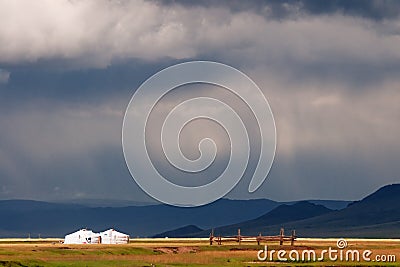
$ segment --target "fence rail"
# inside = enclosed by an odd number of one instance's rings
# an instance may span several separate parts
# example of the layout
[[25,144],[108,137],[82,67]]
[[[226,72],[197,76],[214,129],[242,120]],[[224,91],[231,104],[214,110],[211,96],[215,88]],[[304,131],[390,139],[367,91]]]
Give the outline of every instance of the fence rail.
[[292,230],[291,235],[289,236],[285,236],[284,233],[284,228],[281,228],[280,231],[279,235],[273,236],[262,236],[260,232],[258,236],[251,236],[241,235],[241,232],[239,228],[237,234],[238,235],[230,236],[214,236],[214,231],[212,230],[210,234],[209,241],[211,246],[215,241],[218,245],[222,245],[222,242],[227,242],[231,241],[240,243],[241,245],[241,242],[256,242],[259,246],[261,242],[278,241],[280,245],[283,245],[285,241],[286,242],[290,242],[291,246],[293,246],[296,239],[296,235],[295,230]]

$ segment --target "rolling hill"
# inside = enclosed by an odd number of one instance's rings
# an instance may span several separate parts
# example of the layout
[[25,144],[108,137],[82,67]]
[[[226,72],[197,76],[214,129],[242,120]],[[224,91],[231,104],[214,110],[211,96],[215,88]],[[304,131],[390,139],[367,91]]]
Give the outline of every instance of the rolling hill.
[[168,231],[158,234],[152,237],[159,238],[172,237],[176,238],[183,237],[187,237],[202,231],[204,230],[200,228],[195,225],[188,225],[176,229],[174,230]]
[[[306,201],[301,201],[290,206],[286,204],[281,205],[267,213],[255,219],[240,223],[234,224],[228,226],[220,227],[214,229],[215,234],[222,235],[229,235],[238,231],[236,230],[240,228],[243,234],[250,232],[253,234],[260,232],[259,229],[263,229],[267,225],[280,225],[275,232],[269,234],[275,234],[279,233],[280,227],[285,225],[285,223],[310,218],[331,212],[332,210],[325,207],[321,205],[317,205]],[[202,235],[207,236],[203,231]]]
[[195,208],[182,208],[165,205],[156,205],[109,207],[95,207],[78,204],[71,204],[53,203],[25,200],[6,200],[0,201],[0,237],[25,237],[29,234],[33,237],[40,235],[44,237],[62,237],[66,234],[81,228],[89,228],[95,231],[103,230],[111,227],[130,234],[133,237],[139,236],[144,237],[159,234],[166,236],[208,236],[211,228],[215,228],[215,234],[232,235],[240,228],[243,235],[256,235],[260,232],[265,235],[276,235],[283,225],[287,231],[296,229],[297,235],[303,237],[400,237],[400,183],[383,187],[372,194],[359,201],[351,203],[344,201],[331,201],[317,200],[283,203],[272,201],[267,199],[247,200],[234,200],[222,199],[211,204]]
[[[361,200],[351,204],[345,209],[333,211],[317,205],[311,206],[310,203],[301,202],[290,207],[284,205],[280,206],[260,217],[256,219],[245,221],[241,223],[215,228],[215,234],[230,235],[235,234],[239,227],[243,235],[256,235],[260,232],[265,235],[276,235],[279,231],[280,227],[283,226],[288,230],[295,229],[298,236],[305,237],[361,237],[400,238],[400,184],[394,184],[385,186]],[[208,230],[195,234],[198,236],[207,236],[210,230]]]
[[123,207],[89,207],[84,205],[52,203],[27,200],[6,200],[0,201],[0,237],[25,237],[29,234],[33,236],[52,237],[62,237],[66,234],[81,228],[88,228],[98,231],[106,229],[111,227],[130,234],[132,236],[149,236],[185,225],[197,224],[204,229],[238,222],[254,218],[278,206],[278,202],[265,199],[253,200],[232,200],[222,199],[208,205],[195,208],[182,208],[165,205],[133,206]]
[[[236,233],[238,229],[241,229],[244,234],[252,233],[253,235],[258,229],[262,229],[267,225],[279,225],[277,232],[269,234],[278,234],[280,226],[284,226],[285,223],[309,218],[328,213],[334,211],[321,205],[317,205],[306,201],[300,201],[293,204],[283,204],[257,218],[243,222],[221,227],[214,228],[214,233],[217,235],[232,235]],[[211,229],[188,233],[187,236],[200,237],[205,237],[209,236]],[[175,234],[178,229],[174,230],[168,231],[169,237],[181,237]],[[162,237],[165,232],[156,236]]]

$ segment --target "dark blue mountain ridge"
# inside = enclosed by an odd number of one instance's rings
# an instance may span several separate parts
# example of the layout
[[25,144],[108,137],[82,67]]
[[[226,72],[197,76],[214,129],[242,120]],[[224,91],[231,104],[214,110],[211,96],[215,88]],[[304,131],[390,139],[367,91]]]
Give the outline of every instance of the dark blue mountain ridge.
[[173,237],[177,238],[180,237],[185,237],[204,231],[204,230],[200,228],[195,225],[185,225],[187,226],[180,227],[176,229],[158,234],[152,237],[158,238]]
[[62,237],[66,234],[81,228],[88,228],[98,231],[112,227],[128,233],[133,236],[148,236],[184,225],[196,224],[205,229],[211,227],[224,225],[254,218],[278,206],[278,202],[265,199],[249,200],[232,200],[222,199],[211,204],[195,208],[182,208],[165,205],[133,206],[121,207],[89,207],[77,204],[70,204],[50,203],[41,201],[23,200],[6,200],[0,201],[0,237],[25,237],[30,233],[34,237],[40,233],[42,237]]
[[192,224],[201,229],[209,229],[203,232],[203,236],[212,228],[229,231],[236,232],[239,224],[243,234],[276,234],[281,226],[290,229],[296,229],[300,236],[334,236],[346,234],[363,237],[368,236],[393,236],[390,231],[400,231],[400,211],[400,184],[385,186],[361,200],[356,202],[341,210],[331,210],[323,206],[314,203],[325,203],[340,206],[346,203],[318,200],[282,203],[266,199],[244,200],[236,200],[222,199],[205,206],[193,208],[182,208],[165,205],[155,205],[112,207],[89,207],[81,204],[51,203],[41,201],[21,200],[0,200],[0,237],[17,237],[34,236],[39,234],[43,237],[62,237],[66,234],[81,228],[87,228],[99,231],[109,228],[114,228],[127,233],[134,237],[138,236],[143,237],[151,236]]
[[[277,226],[277,234],[282,226],[286,223],[310,218],[334,211],[321,205],[317,205],[306,201],[300,201],[291,205],[283,204],[273,209],[265,214],[254,219],[243,222],[225,226],[213,228],[215,235],[232,235],[236,233],[239,228],[244,235],[251,233],[253,236],[258,229],[262,229],[263,227],[272,225]],[[207,237],[212,229],[209,229],[195,233],[190,235],[194,237]],[[175,232],[173,230],[169,232],[169,237],[176,237],[171,234]],[[157,235],[162,237],[162,234]]]
[[[289,230],[296,229],[297,236],[306,237],[354,237],[377,238],[400,238],[400,184],[391,184],[383,187],[359,201],[354,202],[344,209],[325,212],[319,207],[305,204],[301,207],[296,206],[288,207],[283,205],[257,218],[239,223],[216,228],[221,234],[233,235],[239,227],[244,235],[255,235],[261,233],[265,235],[273,235],[277,234],[282,226]],[[210,229],[195,234],[194,236],[206,236]],[[304,214],[303,218],[297,214]],[[311,211],[315,208],[315,212]]]

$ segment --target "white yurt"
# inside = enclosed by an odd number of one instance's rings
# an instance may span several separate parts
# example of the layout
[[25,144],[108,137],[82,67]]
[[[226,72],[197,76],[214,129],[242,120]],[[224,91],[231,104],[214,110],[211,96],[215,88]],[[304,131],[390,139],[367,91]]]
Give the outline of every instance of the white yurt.
[[99,233],[101,234],[100,235],[100,243],[103,244],[125,244],[129,243],[129,235],[119,232],[113,229],[110,229]]
[[87,229],[82,229],[80,230],[70,234],[66,235],[64,240],[64,244],[96,244],[100,243],[99,234]]

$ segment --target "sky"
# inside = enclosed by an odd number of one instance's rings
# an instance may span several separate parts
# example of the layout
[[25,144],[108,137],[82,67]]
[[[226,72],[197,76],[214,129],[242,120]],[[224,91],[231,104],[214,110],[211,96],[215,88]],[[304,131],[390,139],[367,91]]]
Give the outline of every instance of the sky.
[[[334,199],[357,200],[386,184],[400,182],[400,48],[400,2],[396,1],[313,0],[271,1],[100,1],[61,0],[17,1],[0,0],[0,199],[30,199],[56,201],[87,198],[94,199],[126,199],[138,201],[152,201],[132,179],[124,161],[121,142],[122,120],[130,99],[137,88],[153,74],[171,65],[194,60],[210,60],[230,65],[247,74],[260,88],[268,100],[275,118],[277,134],[277,146],[275,160],[267,179],[254,194],[247,191],[251,175],[246,175],[226,197],[234,199],[265,198],[282,201],[305,199]],[[189,86],[184,92],[195,95],[201,92],[220,94],[221,88]],[[227,153],[223,153],[208,174],[218,174],[226,163]],[[210,133],[221,137],[220,145],[224,146],[224,133],[210,125],[205,124]],[[186,142],[197,140],[196,130],[187,129]],[[197,145],[187,147],[188,154],[195,153]],[[156,162],[160,153],[153,153]]]

